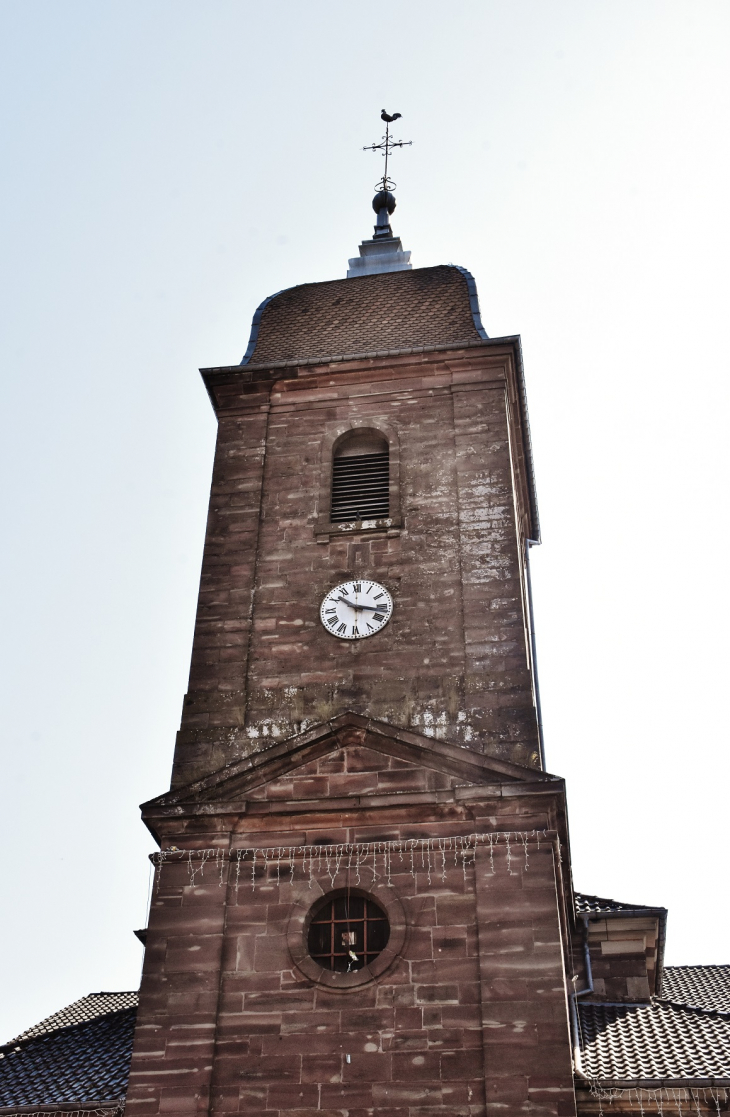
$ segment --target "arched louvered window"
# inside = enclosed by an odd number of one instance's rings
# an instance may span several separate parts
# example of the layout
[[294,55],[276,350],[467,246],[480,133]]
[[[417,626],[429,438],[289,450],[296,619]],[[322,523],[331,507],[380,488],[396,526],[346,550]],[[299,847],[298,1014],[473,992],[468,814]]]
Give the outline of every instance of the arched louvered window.
[[368,519],[384,519],[389,517],[389,450],[387,438],[372,429],[350,432],[336,447],[332,465],[331,522],[338,523]]

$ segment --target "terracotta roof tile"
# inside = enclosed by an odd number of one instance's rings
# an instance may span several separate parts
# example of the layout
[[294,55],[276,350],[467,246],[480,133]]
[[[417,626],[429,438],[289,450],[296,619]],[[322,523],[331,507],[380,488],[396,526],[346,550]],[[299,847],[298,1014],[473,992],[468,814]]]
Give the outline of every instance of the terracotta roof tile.
[[463,269],[449,265],[296,286],[274,295],[261,306],[254,317],[251,342],[242,363],[260,364],[333,358],[358,354],[482,340],[486,336],[474,316],[477,311],[475,282]]
[[730,1078],[730,1020],[724,1016],[679,1005],[656,1002],[638,1005],[579,1003],[580,1042],[584,1074],[599,1080],[634,1080]]
[[24,1040],[91,1020],[108,1013],[138,1006],[138,992],[124,992],[102,992],[89,994],[67,1006],[23,1032],[8,1043],[7,1047]]
[[639,911],[644,910],[653,912],[663,910],[645,905],[625,903],[606,898],[576,892],[574,896],[577,914],[581,915],[588,914],[597,914],[627,911]]
[[[120,998],[136,998],[136,994],[96,994],[81,1000],[25,1033],[0,1053],[0,1106],[43,1106],[97,1102],[116,1102],[125,1096],[128,1080],[137,1007],[114,1008]],[[97,1013],[90,1017],[92,1006],[78,1007],[95,1000]],[[81,1022],[74,1022],[73,1017],[81,1015]],[[106,997],[106,1011],[100,1011],[105,1007],[101,999]],[[57,1020],[57,1027],[49,1026],[52,1020]]]
[[661,998],[699,1008],[730,1013],[730,965],[697,965],[664,967],[661,988]]

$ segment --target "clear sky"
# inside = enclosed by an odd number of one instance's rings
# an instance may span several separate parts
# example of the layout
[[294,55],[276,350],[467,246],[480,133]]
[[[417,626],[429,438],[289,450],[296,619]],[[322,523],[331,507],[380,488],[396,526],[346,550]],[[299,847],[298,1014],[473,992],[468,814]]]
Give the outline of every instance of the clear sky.
[[255,308],[266,295],[296,283],[340,278],[373,220],[370,202],[381,158],[360,148],[381,136],[380,108],[404,114],[395,133],[414,144],[394,158],[398,205],[393,224],[417,266],[457,262],[475,274],[488,333],[523,337],[543,541],[532,557],[548,768],[567,778],[576,887],[623,900],[669,906],[668,962],[730,962],[727,815],[727,497],[730,7],[726,0],[394,0],[388,3],[221,0],[6,0],[0,7],[0,95],[2,102],[2,364],[3,764],[0,1040],[88,991],[137,988],[142,952],[131,931],[144,922],[152,840],[140,824],[137,804],[166,789],[188,667],[215,433],[214,419],[197,368],[241,360]]

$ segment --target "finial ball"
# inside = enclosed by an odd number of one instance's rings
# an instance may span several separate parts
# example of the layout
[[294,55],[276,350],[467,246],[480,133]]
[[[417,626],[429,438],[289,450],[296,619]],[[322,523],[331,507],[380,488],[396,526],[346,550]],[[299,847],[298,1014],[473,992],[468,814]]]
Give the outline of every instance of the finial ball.
[[396,200],[394,196],[390,191],[380,190],[375,196],[372,203],[373,208],[377,215],[385,207],[390,215],[393,213],[396,207]]

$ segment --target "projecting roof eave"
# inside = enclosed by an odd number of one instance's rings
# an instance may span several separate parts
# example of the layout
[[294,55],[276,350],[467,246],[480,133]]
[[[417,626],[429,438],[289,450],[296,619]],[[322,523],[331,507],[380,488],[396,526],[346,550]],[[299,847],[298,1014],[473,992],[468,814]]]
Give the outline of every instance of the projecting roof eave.
[[320,365],[335,363],[344,363],[352,361],[402,356],[467,348],[477,348],[519,340],[519,334],[510,337],[496,338],[466,338],[432,345],[414,346],[348,352],[275,361],[228,366],[221,369],[200,369],[201,373],[221,371],[256,371]]
[[114,1114],[122,1111],[125,1103],[125,1097],[121,1096],[117,1098],[102,1100],[76,1100],[58,1103],[38,1103],[27,1105],[0,1106],[0,1117],[10,1116],[16,1114],[55,1114],[89,1112],[95,1114]]
[[[564,793],[564,781],[555,775],[424,735],[413,730],[398,727],[349,711],[228,764],[200,780],[169,791],[140,805],[144,819],[167,812],[177,818],[186,803],[196,812],[199,803],[217,803],[222,811],[231,811],[230,787],[235,786],[258,787],[272,779],[288,774],[314,758],[336,751],[347,743],[347,734],[354,732],[366,735],[355,739],[381,751],[458,776],[466,783],[473,783],[479,794],[504,796],[534,793]],[[311,802],[319,802],[318,810],[323,808],[319,800],[296,799],[286,804],[286,810],[311,809]],[[405,792],[396,792],[392,802],[405,802]],[[437,801],[438,793],[426,793],[428,798]],[[377,798],[391,802],[391,796],[384,794]],[[362,799],[359,793],[346,800]],[[335,800],[327,797],[326,802],[331,806]],[[418,792],[419,802],[425,798]]]
[[635,1078],[631,1079],[611,1078],[590,1078],[576,1074],[576,1087],[585,1089],[597,1088],[607,1090],[619,1090],[640,1089],[655,1090],[667,1088],[705,1089],[730,1087],[730,1078],[725,1077],[667,1078]]
[[346,363],[357,361],[410,356],[466,349],[486,349],[509,346],[513,350],[520,414],[520,423],[527,480],[531,523],[530,537],[532,542],[537,543],[541,541],[531,439],[520,335],[510,335],[503,337],[454,341],[436,345],[329,355],[266,363],[199,368],[213,407],[217,410],[213,387],[217,379],[235,376],[245,382],[263,382],[277,379],[277,373],[286,371],[304,367]]

